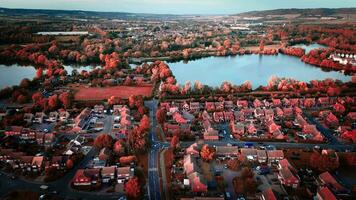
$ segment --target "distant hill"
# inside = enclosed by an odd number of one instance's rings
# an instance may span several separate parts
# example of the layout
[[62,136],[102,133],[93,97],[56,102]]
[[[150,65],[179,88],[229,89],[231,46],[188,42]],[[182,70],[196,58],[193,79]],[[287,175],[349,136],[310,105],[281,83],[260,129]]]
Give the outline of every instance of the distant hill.
[[61,10],[39,9],[19,9],[1,8],[0,6],[0,16],[27,16],[32,17],[30,16],[39,17],[62,17],[83,18],[87,19],[92,18],[96,18],[119,19],[136,19],[140,18],[145,19],[170,18],[176,15],[164,14],[152,14],[138,13],[116,12],[99,12],[93,11],[71,10]]
[[264,17],[270,15],[300,15],[300,17],[317,16],[321,16],[323,17],[341,15],[356,14],[356,8],[338,8],[334,9],[330,8],[318,8],[314,9],[279,9],[273,10],[257,11],[253,11],[237,14],[233,16],[252,17],[250,16],[259,17]]

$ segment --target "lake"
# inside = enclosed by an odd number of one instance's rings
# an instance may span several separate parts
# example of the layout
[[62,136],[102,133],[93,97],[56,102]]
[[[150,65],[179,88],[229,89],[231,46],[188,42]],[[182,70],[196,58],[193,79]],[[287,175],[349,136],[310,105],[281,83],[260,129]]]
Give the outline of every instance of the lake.
[[[31,80],[34,78],[36,71],[35,67],[29,66],[22,66],[15,64],[9,66],[1,65],[0,66],[0,88],[5,88],[3,87],[10,86],[19,85],[22,79],[27,78]],[[75,68],[79,73],[83,70],[85,70],[89,71],[95,68],[94,66],[71,66],[65,65],[63,66],[68,73],[70,75]]]
[[322,71],[322,69],[302,62],[296,57],[281,54],[269,56],[270,55],[252,55],[248,55],[224,57],[212,57],[204,58],[186,63],[182,61],[174,63],[169,63],[170,68],[178,83],[182,85],[189,81],[192,83],[197,80],[206,85],[212,86],[213,87],[220,86],[223,81],[228,81],[234,84],[239,85],[247,80],[251,81],[252,85],[254,89],[262,85],[266,85],[270,77],[274,75],[279,77],[292,78],[297,80],[309,82],[311,80],[322,80],[328,78],[338,79],[344,81],[350,81],[352,76],[347,76],[339,72],[332,71],[328,72]]

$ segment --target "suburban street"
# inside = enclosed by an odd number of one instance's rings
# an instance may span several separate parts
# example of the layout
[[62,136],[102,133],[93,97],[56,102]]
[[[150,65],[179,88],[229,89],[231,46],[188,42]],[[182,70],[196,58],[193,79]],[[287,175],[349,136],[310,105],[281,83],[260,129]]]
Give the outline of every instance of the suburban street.
[[[115,199],[119,198],[119,194],[113,194],[77,191],[70,187],[71,180],[73,177],[77,169],[84,168],[96,153],[93,147],[80,163],[58,180],[45,184],[49,186],[49,190],[43,190],[39,188],[43,183],[19,179],[12,180],[10,174],[1,173],[0,184],[0,196],[4,196],[9,191],[21,188],[21,189],[35,191],[41,194],[50,194],[54,191],[56,191],[58,196],[65,198],[97,199],[105,196],[105,199]],[[170,142],[161,142],[158,138],[156,132],[157,124],[155,115],[157,108],[158,100],[153,100],[151,101],[146,101],[145,104],[150,110],[151,130],[149,134],[149,139],[151,147],[149,150],[148,159],[148,196],[150,200],[158,200],[162,198],[161,195],[159,170],[159,162],[158,157],[161,150],[170,146]],[[316,144],[298,143],[266,142],[256,142],[238,141],[230,137],[230,129],[228,128],[228,124],[221,124],[219,127],[220,133],[223,137],[218,141],[206,141],[204,142],[212,146],[224,146],[229,145],[241,147],[245,147],[247,143],[255,147],[262,146],[273,146],[276,148],[295,148],[310,149],[314,148]],[[324,144],[317,144],[321,148],[326,149],[333,149],[339,151],[356,151],[356,145],[345,145],[340,143],[332,134],[329,130],[325,128],[311,117],[307,116],[309,121],[317,126],[323,135],[328,139],[328,143]],[[180,143],[181,147],[186,148],[196,141],[182,142]],[[104,131],[111,133],[112,128],[110,123],[104,123],[109,125],[104,127]],[[87,134],[86,137],[91,137],[93,138],[98,134]],[[106,121],[111,121],[113,120],[110,116],[103,119]],[[66,134],[69,138],[71,136]]]

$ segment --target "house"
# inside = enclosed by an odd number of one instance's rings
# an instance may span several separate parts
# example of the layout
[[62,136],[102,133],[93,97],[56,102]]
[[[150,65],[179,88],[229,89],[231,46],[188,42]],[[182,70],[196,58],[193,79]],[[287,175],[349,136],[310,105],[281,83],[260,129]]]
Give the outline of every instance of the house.
[[232,133],[237,135],[241,135],[245,134],[245,127],[243,123],[240,122],[234,123],[232,120],[230,124],[231,128],[231,131]]
[[100,169],[78,169],[76,172],[75,176],[73,178],[72,182],[74,186],[94,186],[101,185],[100,176]]
[[44,165],[44,157],[42,156],[35,156],[35,158],[34,156],[31,164],[32,168],[33,171],[41,171]]
[[50,112],[47,120],[49,122],[57,122],[59,114],[57,113],[59,112],[53,111],[55,112]]
[[272,120],[274,117],[274,113],[273,109],[264,109],[264,115],[267,120]]
[[260,100],[259,99],[255,99],[253,102],[254,109],[255,108],[257,108],[262,106],[262,104]]
[[261,197],[260,195],[260,200],[277,200],[277,198],[273,191],[271,187],[269,187],[269,188],[263,191]]
[[214,105],[215,105],[215,109],[218,110],[224,110],[224,102],[215,102]]
[[108,160],[111,154],[112,153],[110,149],[105,147],[106,148],[102,148],[99,153],[99,160],[105,161]]
[[21,133],[19,138],[23,140],[35,140],[36,138],[36,131],[28,129],[29,128],[24,128]]
[[116,171],[117,175],[117,181],[118,183],[122,183],[126,181],[132,177],[134,176],[134,168],[128,167],[118,167]]
[[37,112],[36,114],[35,112],[34,121],[32,122],[37,123],[43,123],[43,121],[46,115],[44,114],[46,113],[41,112]]
[[332,191],[335,193],[342,193],[346,191],[346,188],[341,185],[329,172],[325,172],[319,175],[319,181],[321,186],[326,186]]
[[75,125],[77,128],[81,129],[86,125],[87,121],[89,118],[91,114],[91,109],[87,108],[86,108],[84,109],[83,109],[79,115],[74,119]]
[[31,171],[32,167],[32,163],[34,156],[21,156],[19,159],[20,163],[19,166],[22,170],[23,171]]
[[287,159],[282,159],[284,160],[280,160],[278,166],[279,170],[278,177],[282,185],[289,187],[297,188],[299,184],[300,181],[296,171],[294,167],[291,165]]
[[240,108],[247,108],[248,106],[248,101],[246,100],[237,100],[237,106]]
[[257,149],[249,148],[241,148],[240,151],[242,156],[243,156],[249,160],[251,160],[256,161],[257,159]]
[[337,199],[334,194],[330,191],[328,187],[322,187],[318,189],[316,197],[317,200],[337,200]]
[[207,192],[208,187],[207,186],[207,182],[200,173],[196,172],[194,172],[188,175],[188,176],[191,187],[192,192]]
[[318,98],[318,104],[322,106],[326,106],[330,104],[330,99],[327,97],[322,97]]
[[286,108],[283,108],[283,116],[288,118],[292,117],[294,113],[292,108],[290,107]]
[[267,161],[267,155],[265,150],[257,150],[257,159],[259,163],[266,163]]
[[115,166],[112,166],[108,167],[103,167],[101,171],[101,178],[103,183],[108,183],[114,180],[115,178],[116,167]]
[[280,104],[282,104],[280,99],[274,99],[273,97],[272,102],[275,107],[278,107],[282,105]]
[[44,145],[47,147],[52,147],[54,143],[56,137],[54,133],[48,133],[44,135]]
[[284,159],[284,155],[283,150],[267,150],[267,154],[268,160],[269,163],[274,162],[280,161],[280,160]]
[[106,160],[101,160],[97,157],[95,157],[92,162],[92,167],[96,169],[98,169],[102,168],[106,166]]
[[339,125],[339,121],[337,117],[331,112],[330,112],[327,117],[326,116],[325,123],[330,127],[337,127]]
[[178,112],[173,113],[173,117],[172,115],[174,121],[179,124],[186,124],[187,122],[187,120]]
[[248,134],[256,134],[257,132],[257,130],[253,124],[254,123],[249,123],[251,124],[247,125],[246,129],[247,129]]
[[5,135],[7,136],[11,136],[20,135],[23,129],[23,127],[21,126],[9,126],[11,127],[6,127],[5,131]]
[[210,127],[211,128],[205,129],[204,135],[203,133],[204,136],[204,140],[219,140],[219,136],[218,131]]
[[275,111],[276,115],[279,117],[283,117],[284,116],[284,112],[283,111],[280,107],[276,107],[274,111]]
[[32,123],[33,121],[34,115],[31,113],[25,113],[24,116],[24,121],[28,123]]
[[36,135],[36,141],[38,145],[43,145],[44,143],[44,139],[45,133],[43,132],[37,132]]
[[214,111],[215,110],[215,106],[214,102],[205,102],[205,109],[209,112]]
[[215,154],[219,157],[237,157],[239,154],[239,150],[237,146],[216,146],[216,150]]
[[221,112],[214,112],[213,114],[213,118],[215,122],[220,123],[218,122],[223,122],[224,120],[224,114],[221,110]]
[[188,175],[196,171],[200,171],[199,170],[197,163],[197,158],[196,156],[191,154],[186,154],[188,155],[185,155],[183,160],[184,162],[183,166],[184,168],[185,173]]
[[70,116],[69,112],[64,110],[60,110],[59,113],[59,120],[62,122],[67,121]]
[[290,99],[290,105],[293,107],[299,106],[300,104],[300,102],[298,98],[292,98],[294,99]]
[[260,117],[264,116],[264,110],[260,108],[256,108],[254,111],[254,117],[257,118],[262,118]]
[[290,106],[291,104],[289,99],[285,98],[284,97],[282,101],[284,106]]
[[227,121],[234,121],[234,113],[230,111],[225,111],[223,112],[224,116],[224,120]]
[[189,146],[186,150],[186,154],[191,155],[198,155],[200,154],[200,150],[199,150],[201,145],[199,145],[199,147],[197,143],[193,143],[193,144]]
[[194,112],[196,112],[200,111],[200,103],[198,102],[190,102],[190,110]]
[[66,156],[53,156],[50,163],[51,163],[51,167],[53,167],[57,169],[64,169],[66,168],[66,164],[67,158]]
[[235,120],[240,122],[245,120],[245,117],[243,113],[239,111],[235,111],[234,114],[234,118]]
[[100,114],[104,113],[104,109],[105,109],[104,105],[95,105],[93,111],[98,114]]
[[233,109],[234,105],[233,101],[224,101],[224,107],[226,110],[230,110]]

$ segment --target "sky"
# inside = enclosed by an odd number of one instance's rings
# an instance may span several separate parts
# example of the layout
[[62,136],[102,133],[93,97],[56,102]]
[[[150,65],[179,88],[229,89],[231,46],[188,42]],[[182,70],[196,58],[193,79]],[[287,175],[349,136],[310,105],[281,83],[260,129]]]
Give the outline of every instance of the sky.
[[352,7],[356,7],[356,0],[0,0],[0,7],[13,8],[49,9],[70,10],[104,11],[143,13],[168,14],[234,14],[248,11],[261,10],[266,10],[282,8],[329,8]]

